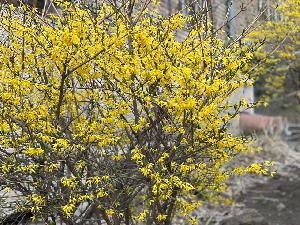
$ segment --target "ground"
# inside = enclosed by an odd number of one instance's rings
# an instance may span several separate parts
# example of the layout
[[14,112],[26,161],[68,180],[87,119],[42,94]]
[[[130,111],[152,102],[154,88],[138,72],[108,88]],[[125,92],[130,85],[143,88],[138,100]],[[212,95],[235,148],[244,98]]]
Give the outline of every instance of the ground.
[[[255,209],[262,218],[261,225],[264,223],[270,225],[299,225],[300,223],[300,171],[299,167],[288,167],[289,174],[283,175],[279,174],[273,179],[268,180],[266,183],[260,184],[255,185],[253,189],[248,190],[245,198],[239,201],[244,203],[246,208]],[[233,225],[232,223],[227,225]]]
[[260,143],[264,147],[264,151],[256,155],[247,156],[244,161],[258,161],[266,159],[271,159],[276,161],[275,168],[277,175],[273,177],[254,176],[250,175],[233,179],[230,184],[231,188],[230,196],[235,200],[234,204],[228,207],[221,207],[215,208],[207,207],[200,214],[202,225],[300,225],[300,151],[298,153],[299,143],[295,142],[287,142],[280,137],[264,136],[259,137]]

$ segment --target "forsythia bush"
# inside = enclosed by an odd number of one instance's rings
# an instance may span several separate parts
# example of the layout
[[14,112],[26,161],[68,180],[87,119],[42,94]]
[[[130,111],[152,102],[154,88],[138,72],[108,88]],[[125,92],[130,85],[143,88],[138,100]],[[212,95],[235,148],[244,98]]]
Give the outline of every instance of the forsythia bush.
[[[300,47],[300,0],[278,0],[278,7],[273,10],[273,14],[269,20],[262,23],[260,27],[251,33],[249,37],[253,41],[265,39],[264,44],[255,54],[255,58],[259,61],[263,62],[254,72],[258,75],[263,84],[264,91],[268,97],[275,98],[281,97],[292,93],[300,95],[300,81],[299,77],[300,63],[299,59],[300,53],[299,51]],[[273,18],[276,14],[277,18]]]
[[[165,19],[158,14],[153,4],[150,12],[145,5],[133,5],[134,1],[128,1],[123,4],[104,3],[93,10],[76,4],[56,2],[61,10],[44,18],[33,10],[23,6],[16,8],[10,6],[2,10],[0,22],[3,35],[0,46],[0,176],[1,188],[19,195],[10,210],[30,211],[35,219],[54,224],[59,221],[69,224],[80,224],[96,222],[109,225],[128,224],[171,224],[174,217],[185,217],[192,225],[197,221],[190,214],[206,201],[221,201],[220,193],[227,190],[226,182],[232,175],[248,173],[267,174],[269,163],[248,165],[250,167],[222,167],[228,162],[244,151],[252,150],[251,141],[241,137],[234,137],[228,130],[231,119],[236,117],[240,107],[250,107],[243,98],[235,104],[228,100],[243,85],[253,83],[248,75],[239,71],[245,68],[252,55],[249,49],[235,45],[228,47],[200,21],[178,13]],[[180,42],[176,38],[176,32],[190,26],[186,39]],[[194,192],[201,193],[200,200]]]

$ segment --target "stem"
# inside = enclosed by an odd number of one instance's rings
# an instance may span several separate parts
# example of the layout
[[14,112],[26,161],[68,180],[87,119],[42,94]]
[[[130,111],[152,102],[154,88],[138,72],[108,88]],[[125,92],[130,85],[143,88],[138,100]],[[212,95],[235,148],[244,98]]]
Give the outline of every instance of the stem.
[[57,124],[58,124],[60,116],[62,103],[63,103],[64,93],[64,83],[67,77],[67,73],[65,71],[62,76],[61,82],[60,83],[59,94],[59,98],[57,106],[56,116],[56,120]]

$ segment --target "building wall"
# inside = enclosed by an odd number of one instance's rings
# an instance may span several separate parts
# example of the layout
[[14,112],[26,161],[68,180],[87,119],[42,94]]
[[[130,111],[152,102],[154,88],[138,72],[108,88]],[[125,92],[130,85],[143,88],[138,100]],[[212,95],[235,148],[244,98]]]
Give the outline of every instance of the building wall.
[[[180,10],[184,13],[190,13],[190,11],[186,9],[185,5],[192,6],[196,11],[202,9],[212,11],[207,14],[213,22],[215,29],[223,28],[227,31],[228,36],[235,37],[242,33],[244,29],[248,27],[252,23],[254,19],[259,13],[266,5],[270,6],[272,0],[197,0],[199,1],[191,0],[161,0],[160,7],[160,11],[164,16],[168,16]],[[229,20],[232,19],[230,22],[226,23],[226,20]],[[267,14],[268,10],[264,13]]]

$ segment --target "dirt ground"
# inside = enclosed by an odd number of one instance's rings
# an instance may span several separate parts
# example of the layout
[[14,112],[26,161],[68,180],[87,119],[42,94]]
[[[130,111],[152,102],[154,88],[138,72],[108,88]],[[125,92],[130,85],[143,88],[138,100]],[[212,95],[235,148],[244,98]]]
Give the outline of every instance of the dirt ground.
[[274,160],[276,163],[274,168],[277,172],[276,176],[272,177],[265,177],[250,175],[237,178],[231,181],[231,190],[230,197],[235,200],[234,204],[228,207],[210,208],[205,208],[200,214],[201,220],[199,225],[300,225],[300,154],[299,150],[300,143],[288,143],[280,137],[275,137],[267,136],[261,138],[260,143],[265,149],[260,154],[241,158],[246,161]]
[[[286,140],[281,136],[267,136],[261,138],[261,143],[265,151],[257,157],[276,161],[277,169],[277,175],[272,178],[267,178],[247,177],[241,178],[242,182],[233,185],[235,189],[240,190],[233,193],[237,195],[235,205],[224,214],[215,220],[207,221],[203,225],[300,225],[300,139],[292,142]],[[265,108],[256,109],[256,113],[275,116],[283,116],[287,118],[290,123],[300,124],[300,108],[299,104],[294,104],[290,100],[285,103],[276,102]],[[239,186],[242,183],[242,191]]]
[[279,174],[274,178],[269,180],[265,183],[261,184],[257,184],[249,190],[248,189],[244,199],[239,199],[239,201],[244,203],[246,208],[254,209],[261,215],[262,219],[262,224],[264,223],[270,225],[300,225],[300,167],[291,167],[287,169],[291,175],[283,175]]

